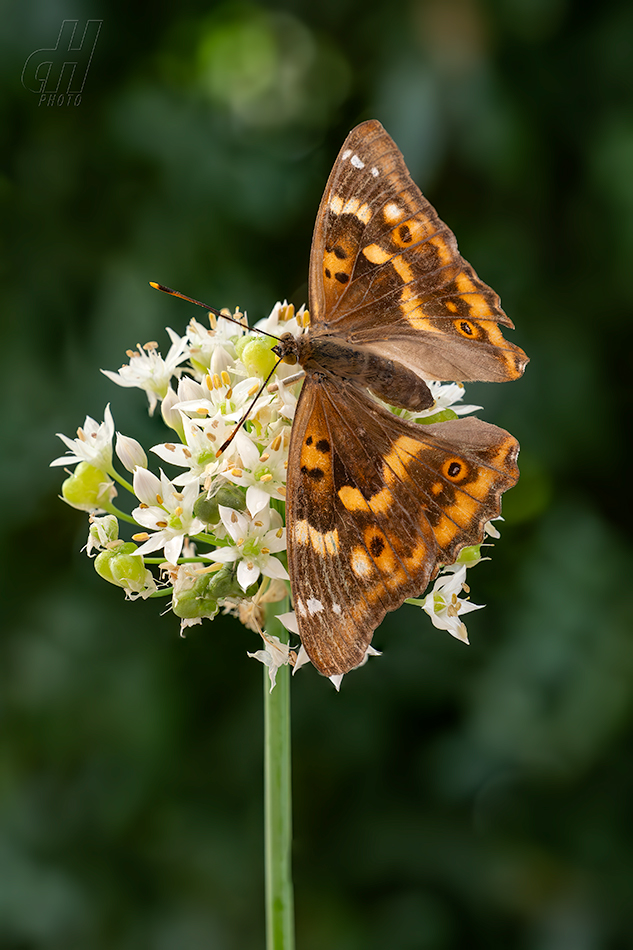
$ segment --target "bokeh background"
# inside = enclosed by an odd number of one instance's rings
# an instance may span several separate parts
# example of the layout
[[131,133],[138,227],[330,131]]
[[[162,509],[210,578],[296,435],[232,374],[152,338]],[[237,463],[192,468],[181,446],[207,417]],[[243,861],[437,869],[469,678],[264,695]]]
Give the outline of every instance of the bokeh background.
[[[149,444],[162,439],[141,392],[117,389],[98,372],[124,363],[126,348],[153,338],[166,347],[165,324],[182,332],[194,308],[150,291],[147,280],[158,280],[219,306],[240,306],[259,319],[279,297],[303,303],[312,226],[325,179],[346,133],[363,118],[378,117],[396,139],[417,182],[457,234],[462,252],[498,292],[518,329],[510,336],[532,356],[524,379],[509,386],[469,386],[468,401],[484,403],[483,417],[508,428],[522,441],[522,482],[504,500],[505,527],[492,559],[471,572],[472,598],[487,608],[469,616],[470,648],[440,633],[412,606],[387,619],[374,640],[384,655],[345,680],[340,694],[309,668],[293,679],[296,906],[300,950],[446,950],[503,947],[537,950],[619,950],[633,945],[633,659],[629,475],[633,229],[633,6],[626,0],[589,4],[560,0],[347,0],[158,4],[28,0],[3,6],[0,30],[2,266],[2,626],[0,674],[0,947],[4,950],[248,950],[263,947],[261,666],[246,656],[256,637],[230,621],[203,625],[179,640],[176,621],[153,602],[130,604],[98,578],[84,554],[86,519],[57,500],[61,471],[46,467],[63,449],[54,432],[73,434],[87,413],[100,420],[110,400],[118,429]],[[29,54],[55,45],[62,19],[104,20],[79,106],[46,106],[20,82]]]

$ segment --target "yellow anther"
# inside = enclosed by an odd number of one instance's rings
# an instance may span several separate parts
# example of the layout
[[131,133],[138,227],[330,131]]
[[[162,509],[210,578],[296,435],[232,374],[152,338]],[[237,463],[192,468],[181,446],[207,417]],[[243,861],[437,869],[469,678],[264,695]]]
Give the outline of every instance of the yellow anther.
[[228,373],[226,370],[222,370],[221,375],[222,380],[225,385],[230,386],[231,381]]
[[273,477],[271,473],[267,473],[260,477],[260,482],[265,483],[272,481]]
[[150,536],[147,532],[141,532],[132,536],[132,540],[136,541],[141,542],[148,540]]

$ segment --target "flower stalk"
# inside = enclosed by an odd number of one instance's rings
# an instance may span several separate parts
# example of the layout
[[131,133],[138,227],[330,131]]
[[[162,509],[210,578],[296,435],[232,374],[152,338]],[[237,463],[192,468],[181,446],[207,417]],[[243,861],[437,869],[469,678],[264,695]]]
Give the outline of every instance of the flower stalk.
[[[271,690],[267,667],[264,668],[264,712],[265,732],[264,743],[265,831],[265,876],[266,950],[294,950],[294,906],[291,861],[292,827],[290,690],[290,669],[287,663],[278,669],[275,688]],[[287,600],[268,605],[266,631],[268,636],[277,636],[283,639],[287,636],[276,614],[288,609]]]

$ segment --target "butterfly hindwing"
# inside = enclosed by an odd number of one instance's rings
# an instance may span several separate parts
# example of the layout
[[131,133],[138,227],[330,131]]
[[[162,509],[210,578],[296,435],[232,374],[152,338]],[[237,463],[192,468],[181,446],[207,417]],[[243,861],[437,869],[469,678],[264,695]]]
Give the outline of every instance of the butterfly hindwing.
[[343,673],[362,662],[373,633],[387,611],[396,609],[406,598],[422,593],[442,563],[452,563],[463,546],[482,541],[485,522],[499,514],[501,493],[517,481],[517,443],[507,432],[474,419],[427,426],[409,423],[389,412],[346,380],[306,378],[293,425],[288,468],[288,554],[291,583],[301,639],[314,665],[326,675]]
[[504,381],[520,376],[528,359],[520,348],[505,340],[499,325],[514,326],[501,307],[498,295],[479,279],[473,268],[459,255],[456,239],[411,179],[399,149],[377,121],[372,120],[356,127],[346,139],[329,178],[319,210],[313,240],[310,269],[310,311],[314,334],[336,335],[350,343],[366,344],[368,348],[408,366],[426,379]]

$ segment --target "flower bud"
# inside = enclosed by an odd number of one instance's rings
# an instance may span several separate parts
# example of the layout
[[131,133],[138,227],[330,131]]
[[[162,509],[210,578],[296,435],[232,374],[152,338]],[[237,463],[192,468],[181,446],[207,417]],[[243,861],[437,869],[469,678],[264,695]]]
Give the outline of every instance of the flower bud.
[[212,619],[217,613],[219,608],[216,598],[207,594],[210,579],[210,575],[204,574],[197,578],[192,586],[180,587],[175,587],[172,602],[172,609],[175,614],[182,619],[208,618]]
[[194,504],[193,510],[194,516],[209,525],[216,525],[220,520],[218,506],[220,505],[240,511],[246,510],[246,501],[244,492],[237,486],[231,483],[222,485],[215,495],[209,498],[206,492],[201,493]]
[[182,417],[180,411],[173,408],[175,404],[181,401],[181,396],[174,391],[171,385],[161,403],[161,414],[166,425],[177,433],[182,441],[184,441],[184,430]]
[[278,358],[271,351],[276,342],[275,339],[257,337],[249,340],[242,349],[240,357],[246,368],[249,375],[254,376],[266,377],[272,370]]
[[433,424],[442,422],[455,420],[460,417],[451,408],[445,408],[432,415],[422,417],[415,420],[421,424]]
[[217,599],[224,598],[247,598],[253,596],[259,587],[257,583],[250,586],[246,592],[242,588],[237,579],[236,564],[230,563],[222,566],[220,570],[208,576],[209,580],[207,588],[207,596],[211,596]]
[[455,563],[460,565],[464,565],[468,568],[473,567],[483,559],[481,553],[481,544],[464,547],[460,552]]
[[118,545],[101,552],[97,557],[94,564],[96,572],[105,580],[131,593],[152,593],[156,588],[155,582],[151,573],[145,566],[142,556],[135,553],[138,549],[136,544],[129,542],[123,542]]
[[116,489],[113,483],[104,472],[94,467],[87,462],[82,461],[78,463],[73,473],[62,483],[62,496],[66,502],[72,506],[81,510],[90,511],[103,507],[109,503],[116,494]]
[[134,472],[135,467],[147,468],[147,457],[140,443],[134,439],[117,432],[116,445],[116,453],[125,468],[130,472]]

